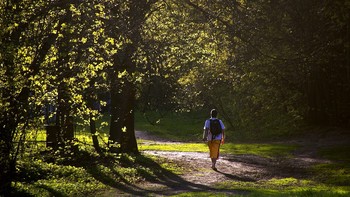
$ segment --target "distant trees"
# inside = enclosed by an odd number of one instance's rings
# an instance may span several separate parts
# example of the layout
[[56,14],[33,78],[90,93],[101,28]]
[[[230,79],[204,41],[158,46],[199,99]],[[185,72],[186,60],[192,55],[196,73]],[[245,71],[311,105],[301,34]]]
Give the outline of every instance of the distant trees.
[[250,130],[256,133],[260,130],[269,129],[274,129],[281,133],[281,128],[297,126],[303,122],[308,124],[349,127],[350,114],[348,109],[350,105],[349,95],[349,14],[350,4],[345,1],[284,1],[221,1],[220,3],[204,1],[182,1],[192,7],[200,18],[205,19],[210,28],[210,34],[215,38],[216,42],[210,42],[212,47],[210,53],[212,62],[206,61],[202,67],[192,68],[188,75],[180,80],[186,86],[193,98],[202,98],[203,102],[219,108],[232,127],[237,129]]
[[309,123],[318,125],[322,124],[327,125],[349,126],[350,115],[347,110],[350,106],[349,97],[349,77],[348,73],[350,66],[348,61],[349,45],[349,25],[348,21],[350,5],[345,1],[273,1],[262,3],[247,3],[246,7],[250,9],[246,27],[244,35],[255,35],[246,38],[256,49],[256,54],[255,59],[262,61],[266,61],[262,70],[254,66],[254,70],[265,74],[258,77],[268,79],[268,85],[274,89],[274,95],[280,95],[279,101],[271,103],[275,105],[280,102],[287,113],[296,113],[295,115],[300,116]]

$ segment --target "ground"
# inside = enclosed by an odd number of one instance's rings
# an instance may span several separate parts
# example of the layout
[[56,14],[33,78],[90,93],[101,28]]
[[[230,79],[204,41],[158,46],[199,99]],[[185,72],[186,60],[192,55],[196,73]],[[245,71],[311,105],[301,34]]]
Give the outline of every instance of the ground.
[[[256,182],[265,180],[285,178],[293,177],[299,179],[306,179],[312,176],[308,168],[316,164],[326,164],[332,162],[329,160],[318,158],[315,153],[317,143],[321,143],[317,140],[306,139],[299,141],[293,141],[293,143],[301,143],[303,148],[293,153],[293,157],[277,157],[269,158],[245,154],[239,155],[221,154],[217,164],[218,172],[211,169],[211,162],[208,153],[188,152],[152,151],[143,151],[142,154],[147,155],[152,155],[156,157],[166,158],[168,162],[176,163],[180,167],[184,173],[179,174],[167,172],[164,172],[155,179],[142,181],[138,184],[134,185],[126,185],[120,188],[101,193],[102,196],[143,196],[147,195],[154,196],[165,196],[184,193],[185,192],[212,192],[216,194],[240,194],[244,195],[246,191],[242,190],[238,190],[218,189],[217,184],[230,181]],[[156,141],[160,143],[182,143],[180,142],[169,142],[145,132],[135,132],[138,138]],[[332,140],[320,142],[324,145],[332,143]],[[340,139],[333,139],[333,142],[339,142]]]

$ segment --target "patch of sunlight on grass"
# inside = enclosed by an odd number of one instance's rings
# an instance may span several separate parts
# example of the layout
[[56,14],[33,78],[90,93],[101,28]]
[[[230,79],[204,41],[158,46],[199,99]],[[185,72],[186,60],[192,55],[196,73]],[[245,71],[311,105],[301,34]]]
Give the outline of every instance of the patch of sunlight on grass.
[[[278,144],[242,144],[226,143],[220,147],[221,153],[234,154],[250,154],[264,157],[283,156],[289,156],[293,150],[297,149],[297,146]],[[139,146],[140,150],[149,150],[168,151],[191,152],[208,152],[208,148],[206,143],[169,143],[165,144],[153,143],[149,142],[147,143],[141,143]]]
[[14,187],[18,191],[22,191],[26,193],[30,196],[83,196],[91,192],[101,189],[106,188],[104,184],[100,182],[90,175],[88,171],[82,167],[69,166],[60,165],[51,163],[47,163],[41,160],[31,160],[27,161],[20,161],[18,165],[22,166],[21,170],[22,176],[29,181],[18,181],[14,183]]
[[189,152],[207,152],[208,150],[208,148],[206,144],[202,143],[172,143],[166,144],[148,143],[146,144],[140,144],[139,147],[140,150],[149,150],[168,151]]
[[266,182],[267,185],[275,186],[277,187],[281,187],[297,185],[306,185],[311,182],[309,182],[305,180],[299,180],[295,178],[291,177],[287,178],[279,179],[274,178],[267,181]]
[[172,162],[168,161],[167,162],[161,163],[160,166],[165,169],[175,174],[180,175],[184,174],[185,170],[184,168]]
[[[33,131],[29,131],[29,134],[27,138],[27,141],[31,141],[44,142],[46,141],[46,130],[31,130]],[[83,143],[92,145],[93,144],[92,140],[91,133],[87,132],[78,131],[74,133],[74,138]],[[104,134],[102,134],[98,137],[99,139],[100,145],[103,145],[103,142],[107,143],[108,141],[108,135]]]
[[311,196],[317,196],[325,197],[332,196],[337,196],[341,197],[350,195],[350,187],[328,185],[309,180],[297,179],[293,177],[288,178],[278,179],[274,178],[269,180],[254,182],[226,181],[228,182],[218,183],[217,187],[221,189],[237,190],[241,190],[249,192],[249,196]]
[[327,163],[325,164],[319,164],[312,167],[311,171],[312,171],[317,175],[316,178],[324,183],[329,184],[335,185],[350,186],[350,165],[347,163]]
[[229,144],[224,144],[221,149],[222,153],[237,154],[249,154],[256,155],[264,157],[285,156],[289,156],[298,146],[294,145],[276,144],[255,144],[257,143],[249,144],[241,144],[227,143]]
[[226,193],[212,192],[187,192],[183,193],[174,195],[171,196],[178,197],[221,197],[232,196],[236,196],[238,195],[231,194],[231,195]]
[[286,191],[281,193],[288,195],[286,196],[306,196],[325,197],[338,197],[336,196],[342,197],[349,196],[350,194],[350,187],[344,188],[346,187],[331,186],[320,184],[318,184],[314,186],[294,187],[290,187],[285,189],[285,190]]

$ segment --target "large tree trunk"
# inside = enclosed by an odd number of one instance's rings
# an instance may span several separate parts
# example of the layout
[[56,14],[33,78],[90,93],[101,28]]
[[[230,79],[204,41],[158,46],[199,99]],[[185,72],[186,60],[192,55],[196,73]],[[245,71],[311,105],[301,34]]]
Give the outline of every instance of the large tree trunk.
[[138,153],[138,150],[135,136],[134,125],[134,92],[131,87],[129,90],[131,86],[127,85],[121,89],[120,88],[118,93],[112,93],[111,100],[111,121],[109,142],[111,151],[113,152],[134,153]]
[[[113,152],[127,152],[138,153],[138,150],[135,136],[134,125],[134,107],[135,93],[132,81],[129,81],[129,77],[134,72],[130,68],[132,64],[128,64],[132,62],[131,57],[132,52],[128,50],[128,54],[126,53],[120,54],[124,57],[118,59],[116,67],[118,72],[111,75],[111,114],[110,135],[109,139],[110,149]],[[118,73],[124,71],[127,70],[128,74],[120,78],[117,77]],[[129,67],[125,67],[126,64]]]
[[124,128],[123,132],[122,133],[121,147],[121,151],[127,153],[139,153],[136,139],[135,135],[134,118],[134,113],[135,97],[135,93],[133,85],[130,81],[127,84],[127,88],[126,111],[123,128]]
[[[134,115],[135,89],[133,81],[133,75],[136,70],[136,62],[134,62],[133,57],[137,52],[138,45],[141,39],[141,34],[140,32],[143,24],[146,18],[146,14],[150,11],[152,4],[156,2],[156,0],[133,0],[129,2],[130,10],[124,13],[128,16],[125,22],[126,28],[121,32],[132,42],[125,43],[125,47],[119,53],[114,56],[114,65],[113,70],[109,74],[111,82],[111,114],[110,135],[109,142],[118,146],[111,151],[138,153],[138,150],[135,136],[134,125]],[[112,38],[119,30],[111,29],[107,32],[112,32]],[[119,76],[120,73],[124,73],[126,71],[126,75]],[[117,15],[118,10],[112,10],[112,12],[116,12]]]
[[121,135],[123,124],[123,113],[125,104],[122,96],[123,92],[120,87],[119,81],[116,78],[112,73],[111,86],[110,85],[111,96],[111,116],[109,142],[108,141],[109,147],[111,152],[120,152]]

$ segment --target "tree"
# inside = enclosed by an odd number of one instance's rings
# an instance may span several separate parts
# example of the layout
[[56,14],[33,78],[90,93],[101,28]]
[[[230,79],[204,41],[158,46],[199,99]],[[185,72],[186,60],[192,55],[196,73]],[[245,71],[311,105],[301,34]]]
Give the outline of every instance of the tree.
[[115,145],[120,148],[112,150],[119,152],[128,152],[137,153],[138,151],[134,129],[134,119],[135,91],[134,80],[136,69],[139,66],[136,61],[137,50],[140,44],[141,36],[141,29],[150,11],[152,6],[157,1],[115,1],[106,3],[106,7],[109,12],[110,19],[106,21],[106,34],[111,38],[115,40],[121,40],[122,45],[117,52],[112,57],[112,64],[108,72],[110,82],[111,100],[111,114],[110,135],[109,140],[110,144]]
[[[56,1],[52,2],[38,1],[34,4],[23,1],[6,1],[0,3],[1,17],[1,34],[0,65],[1,83],[0,92],[1,96],[0,113],[1,132],[0,136],[1,156],[0,165],[2,170],[0,176],[1,193],[9,192],[16,168],[16,163],[19,150],[25,141],[29,129],[37,125],[44,125],[42,108],[44,104],[52,104],[59,107],[56,124],[62,127],[60,132],[64,132],[66,124],[74,110],[84,109],[84,103],[81,98],[82,91],[87,83],[86,76],[86,70],[92,71],[82,66],[84,53],[80,52],[82,44],[76,46],[77,42],[84,44],[84,39],[79,37],[83,27],[74,23],[74,15],[79,14],[75,7],[81,5],[79,1]],[[80,81],[79,86],[72,86],[76,81]]]
[[[46,55],[48,50],[57,36],[46,32],[48,26],[42,26],[38,21],[42,21],[47,20],[48,12],[53,8],[63,6],[59,3],[48,4],[47,2],[38,1],[36,5],[28,5],[26,1],[7,1],[0,4],[1,16],[1,47],[0,51],[1,79],[1,86],[0,91],[1,97],[0,112],[0,119],[1,131],[0,136],[1,156],[0,165],[2,170],[0,176],[1,193],[10,192],[11,182],[15,172],[17,158],[19,150],[25,139],[27,129],[32,118],[35,113],[30,98],[35,93],[32,87],[34,84],[36,75],[38,75],[40,70],[40,65]],[[34,31],[39,29],[42,31]]]
[[[348,126],[348,113],[339,108],[347,109],[350,103],[342,98],[348,98],[348,78],[346,74],[349,66],[346,62],[348,50],[348,26],[346,22],[349,17],[346,13],[349,9],[349,4],[344,1],[285,1],[280,1],[249,3],[245,5],[250,10],[245,28],[254,25],[255,28],[246,29],[247,33],[241,35],[255,35],[242,40],[250,40],[256,51],[261,57],[254,57],[264,64],[267,69],[261,67],[252,67],[252,72],[260,70],[260,78],[268,79],[270,89],[274,91],[273,95],[279,95],[276,101],[270,104],[281,103],[280,107],[286,109],[285,113],[293,113],[297,117],[302,117],[308,124],[339,126]],[[342,10],[336,14],[335,9]],[[266,98],[271,98],[268,94]]]
[[[342,126],[346,126],[349,118],[346,110],[349,106],[348,97],[348,58],[348,17],[349,4],[344,1],[307,1],[259,1],[255,2],[237,1],[208,2],[204,1],[182,1],[193,8],[203,18],[208,22],[215,21],[219,31],[215,38],[220,39],[220,54],[229,54],[217,63],[220,65],[216,72],[200,69],[192,70],[184,81],[184,85],[191,88],[191,93],[199,92],[208,105],[216,106],[226,112],[225,117],[231,121],[238,128],[257,131],[266,128],[273,128],[281,131],[281,126],[291,128],[298,125],[303,121],[308,124]],[[211,92],[205,90],[214,90],[213,95],[221,95],[218,97],[210,97]],[[215,83],[209,81],[210,76],[214,76]],[[334,10],[340,10],[337,14]]]

